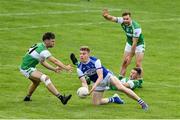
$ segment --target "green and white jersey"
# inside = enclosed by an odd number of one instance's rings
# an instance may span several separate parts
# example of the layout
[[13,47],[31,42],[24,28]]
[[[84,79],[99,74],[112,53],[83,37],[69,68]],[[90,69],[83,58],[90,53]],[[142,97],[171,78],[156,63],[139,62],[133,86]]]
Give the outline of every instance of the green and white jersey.
[[128,83],[131,89],[140,88],[142,87],[143,79],[136,80],[132,80],[127,77],[124,78],[120,80],[122,83]]
[[[123,77],[125,78],[119,79],[123,85],[124,84],[126,83],[129,84],[130,89],[134,89],[133,90],[136,88],[141,88],[142,87],[143,79],[142,78],[137,80],[135,79],[133,80],[127,77]],[[109,86],[111,90],[117,90],[117,88],[113,85],[111,85]]]
[[144,38],[142,32],[142,30],[139,24],[133,20],[132,21],[131,25],[128,26],[123,23],[123,18],[121,17],[117,17],[117,23],[120,23],[121,25],[121,26],[125,32],[127,37],[127,40],[128,44],[132,45],[133,43],[132,39],[134,38],[138,38],[137,46],[144,44]]
[[44,61],[46,59],[51,56],[51,53],[49,52],[44,44],[45,43],[36,43],[38,44],[34,44],[31,48],[30,47],[28,51],[23,58],[22,64],[21,65],[21,69],[26,70],[32,67],[35,68],[35,67],[40,61]]
[[136,80],[132,80],[126,77],[120,80],[122,83],[128,83],[131,89],[140,88],[142,87],[143,79]]

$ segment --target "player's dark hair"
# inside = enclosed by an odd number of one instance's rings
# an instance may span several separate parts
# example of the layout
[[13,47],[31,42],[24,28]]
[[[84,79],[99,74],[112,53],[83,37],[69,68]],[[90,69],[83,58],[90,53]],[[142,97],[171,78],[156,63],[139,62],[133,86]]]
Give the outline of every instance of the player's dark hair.
[[131,16],[131,13],[127,11],[122,13],[122,17],[127,15]]
[[135,67],[135,68],[132,69],[136,71],[137,71],[137,72],[140,76],[142,72],[142,69],[139,67]]
[[55,39],[55,34],[51,32],[48,32],[44,33],[44,34],[42,38],[43,42],[45,40]]
[[80,51],[85,51],[90,52],[90,50],[88,46],[81,46],[80,49]]

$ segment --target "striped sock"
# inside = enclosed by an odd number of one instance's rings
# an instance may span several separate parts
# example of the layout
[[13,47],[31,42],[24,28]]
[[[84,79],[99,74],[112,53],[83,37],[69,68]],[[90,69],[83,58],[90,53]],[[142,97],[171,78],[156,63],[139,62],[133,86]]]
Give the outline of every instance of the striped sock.
[[144,102],[142,99],[139,99],[138,102],[141,106]]
[[113,103],[114,102],[114,98],[112,97],[110,98],[109,99],[109,103]]
[[59,93],[55,96],[59,98],[61,97],[59,96],[63,96]]
[[32,96],[28,95],[25,97],[29,98]]

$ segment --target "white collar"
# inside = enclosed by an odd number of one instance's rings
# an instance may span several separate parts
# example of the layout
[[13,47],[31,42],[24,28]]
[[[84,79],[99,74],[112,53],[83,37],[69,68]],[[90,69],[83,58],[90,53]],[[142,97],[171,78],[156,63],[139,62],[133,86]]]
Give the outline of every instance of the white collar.
[[90,61],[90,57],[87,62],[84,63],[83,61],[82,64],[88,64]]

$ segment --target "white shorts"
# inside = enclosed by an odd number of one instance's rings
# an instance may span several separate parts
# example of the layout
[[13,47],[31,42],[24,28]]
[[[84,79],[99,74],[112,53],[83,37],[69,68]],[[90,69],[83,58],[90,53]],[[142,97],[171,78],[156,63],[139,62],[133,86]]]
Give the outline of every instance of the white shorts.
[[107,89],[107,88],[110,84],[112,74],[110,73],[109,72],[106,76],[99,84],[95,89],[95,91],[100,92],[102,92]]
[[32,72],[36,71],[36,68],[31,68],[33,67],[30,68],[26,70],[24,70],[20,68],[20,72],[27,78],[29,78],[29,76],[30,76]]
[[[135,53],[141,52],[139,53],[144,53],[145,49],[145,45],[141,44],[143,45],[140,45],[136,46],[136,48]],[[131,48],[132,46],[128,44],[130,43],[126,43],[126,45],[124,51],[127,52],[131,52]]]

